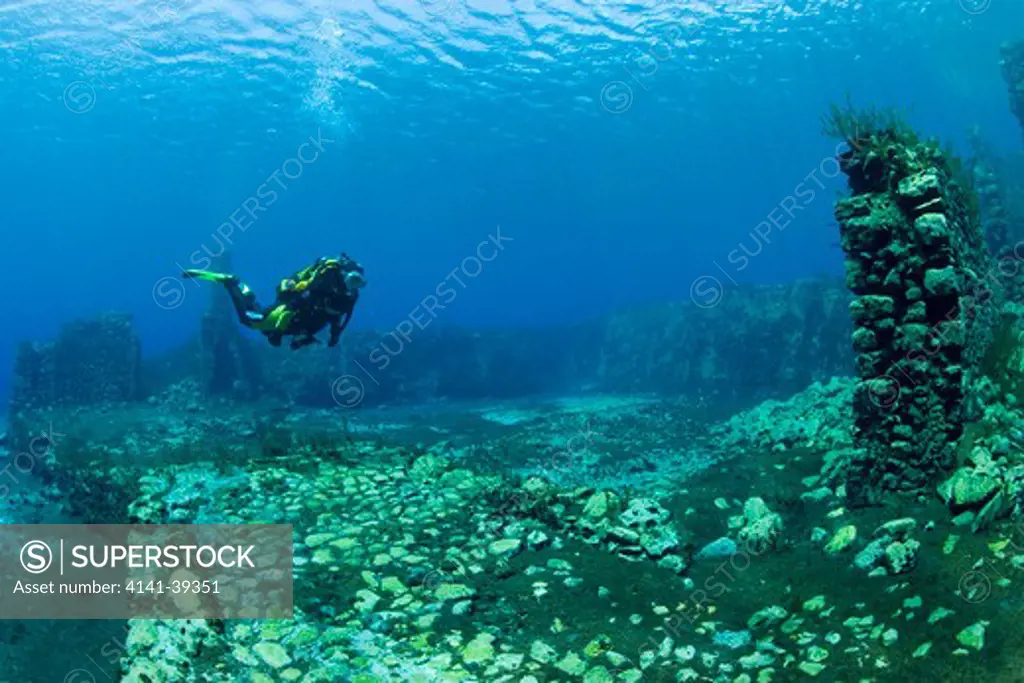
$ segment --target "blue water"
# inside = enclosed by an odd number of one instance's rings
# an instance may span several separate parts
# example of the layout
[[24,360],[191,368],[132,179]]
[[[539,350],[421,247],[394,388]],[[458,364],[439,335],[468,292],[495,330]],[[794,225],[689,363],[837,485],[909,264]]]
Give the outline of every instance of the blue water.
[[[364,263],[370,281],[352,326],[391,329],[498,229],[511,241],[464,284],[436,324],[487,325],[551,324],[647,302],[688,298],[694,279],[709,274],[725,283],[776,282],[842,270],[831,209],[842,178],[827,178],[790,221],[780,221],[779,203],[833,154],[835,143],[820,136],[819,117],[833,101],[901,106],[920,130],[959,143],[974,123],[997,148],[1016,151],[1021,141],[998,70],[998,44],[1023,34],[1024,4],[1007,0],[927,0],[869,3],[821,0],[682,2],[514,2],[467,0],[376,2],[60,2],[49,0],[0,3],[0,151],[0,276],[6,309],[0,344],[0,363],[9,367],[18,340],[50,338],[66,320],[113,308],[134,313],[147,353],[170,348],[192,334],[205,299],[200,289],[168,279],[219,250],[217,226],[231,239],[237,271],[267,297],[277,280],[320,255],[345,251]],[[730,256],[769,215],[781,226],[744,267]],[[248,198],[278,192],[254,209]],[[298,149],[312,137],[331,141]]]

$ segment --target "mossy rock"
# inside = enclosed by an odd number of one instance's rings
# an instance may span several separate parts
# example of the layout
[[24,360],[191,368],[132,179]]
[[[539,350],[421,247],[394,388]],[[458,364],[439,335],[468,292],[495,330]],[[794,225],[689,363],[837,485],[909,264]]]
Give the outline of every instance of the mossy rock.
[[940,485],[938,492],[945,502],[955,511],[980,508],[998,493],[1002,485],[999,479],[989,474],[968,468],[961,468],[954,473],[952,477]]

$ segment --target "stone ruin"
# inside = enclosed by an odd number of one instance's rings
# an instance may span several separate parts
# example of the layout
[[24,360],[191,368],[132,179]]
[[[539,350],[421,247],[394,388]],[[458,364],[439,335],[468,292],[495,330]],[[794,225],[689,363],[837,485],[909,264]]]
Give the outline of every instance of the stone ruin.
[[15,364],[15,383],[11,401],[21,407],[32,408],[80,405],[137,400],[140,396],[141,345],[130,315],[110,313],[94,318],[74,321],[65,326],[53,342],[44,344],[25,342],[18,349]]
[[17,450],[24,435],[37,433],[44,425],[36,423],[39,412],[58,407],[70,407],[137,400],[142,397],[141,376],[141,345],[130,315],[110,313],[89,319],[73,321],[64,327],[53,342],[43,344],[26,342],[19,347],[16,356],[9,417],[11,442]]
[[1024,268],[1020,268],[1024,255],[1024,155],[999,156],[983,138],[976,127],[969,137],[972,159],[972,179],[979,201],[980,215],[989,252],[993,255],[998,275],[990,284],[1000,289],[1006,301],[1024,302]]
[[1008,204],[1006,179],[1002,161],[987,142],[982,138],[981,131],[976,127],[970,131],[969,140],[971,146],[973,183],[978,195],[984,231],[989,250],[993,254],[998,256],[1013,251],[1013,221]]
[[[258,400],[263,385],[260,363],[251,343],[242,335],[237,317],[230,298],[220,285],[210,287],[209,307],[200,320],[199,341],[199,362],[200,384],[206,397],[223,396],[248,400]],[[225,252],[218,261],[215,269],[226,272],[232,272],[230,252]]]
[[1001,66],[1003,77],[1007,84],[1011,109],[1020,122],[1024,131],[1024,41],[1019,41],[1011,44],[1004,45],[1001,50],[1002,55]]
[[[1024,275],[1019,267],[1019,262],[1024,259],[1024,155],[997,152],[982,137],[980,130],[976,126],[969,134],[973,165],[972,174],[980,205],[981,216],[989,249],[996,259],[1000,273],[1000,285],[1004,288],[1007,300],[1019,302],[1024,300]],[[1002,46],[1001,70],[1007,84],[1010,108],[1024,130],[1024,40]]]
[[[212,299],[199,322],[199,333],[181,346],[139,362],[139,339],[129,316],[109,314],[68,324],[52,343],[24,343],[16,358],[11,416],[24,411],[152,399],[162,405],[200,405],[204,399],[248,401],[267,400],[311,408],[341,410],[355,382],[359,383],[358,407],[449,400],[503,399],[586,390],[612,392],[678,392],[750,400],[791,395],[813,381],[851,372],[849,294],[839,281],[811,281],[780,285],[753,285],[731,290],[716,309],[703,309],[690,303],[671,303],[621,311],[585,322],[545,328],[483,330],[431,326],[402,341],[395,331],[349,330],[337,349],[273,349],[262,339],[245,335],[222,286],[205,287]],[[786,338],[786,345],[773,351],[765,340]]]
[[846,255],[847,285],[855,297],[850,307],[858,382],[854,398],[856,455],[848,475],[847,490],[853,504],[869,503],[882,491],[920,491],[955,463],[955,448],[965,423],[970,387],[978,373],[997,318],[999,290],[989,285],[994,274],[978,212],[977,200],[957,161],[932,142],[922,142],[900,123],[857,125],[852,116],[846,130],[866,130],[867,134],[847,135],[850,149],[839,157],[853,195],[838,202],[835,210]]

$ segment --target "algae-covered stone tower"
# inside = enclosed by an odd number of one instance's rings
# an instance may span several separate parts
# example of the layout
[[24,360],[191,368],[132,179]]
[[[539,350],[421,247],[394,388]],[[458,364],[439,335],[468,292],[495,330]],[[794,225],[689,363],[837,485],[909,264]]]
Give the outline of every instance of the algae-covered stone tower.
[[856,455],[849,471],[848,492],[854,504],[869,502],[881,491],[913,491],[925,488],[938,474],[953,467],[956,444],[962,432],[969,389],[990,340],[998,294],[986,281],[991,272],[975,194],[957,160],[933,141],[922,141],[894,115],[835,109],[828,130],[846,140],[850,149],[839,157],[853,195],[838,202],[835,210],[846,255],[846,283],[854,296],[851,311],[858,383],[854,398]]

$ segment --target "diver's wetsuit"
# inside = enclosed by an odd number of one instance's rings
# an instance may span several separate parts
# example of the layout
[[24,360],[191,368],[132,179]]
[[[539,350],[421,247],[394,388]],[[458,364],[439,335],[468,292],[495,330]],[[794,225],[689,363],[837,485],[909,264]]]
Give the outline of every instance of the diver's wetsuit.
[[271,345],[280,346],[284,336],[294,336],[290,348],[297,349],[319,341],[314,337],[324,326],[331,325],[329,346],[335,346],[351,318],[358,295],[358,289],[349,290],[345,280],[346,274],[353,272],[363,273],[363,268],[343,254],[342,260],[319,259],[316,263],[282,282],[278,289],[274,304],[264,307],[259,304],[253,291],[236,276],[205,271],[185,271],[185,277],[206,279],[222,283],[228,291],[240,322],[245,326],[263,333]]
[[[330,334],[327,346],[332,347],[339,343],[340,336],[351,319],[358,296],[358,291],[337,293],[328,293],[322,297],[311,296],[310,300],[297,307],[296,316],[287,334],[295,335],[290,347],[296,349],[317,342],[315,335],[326,326],[330,325]],[[268,333],[268,339],[272,345],[279,345],[281,341],[280,334]]]

